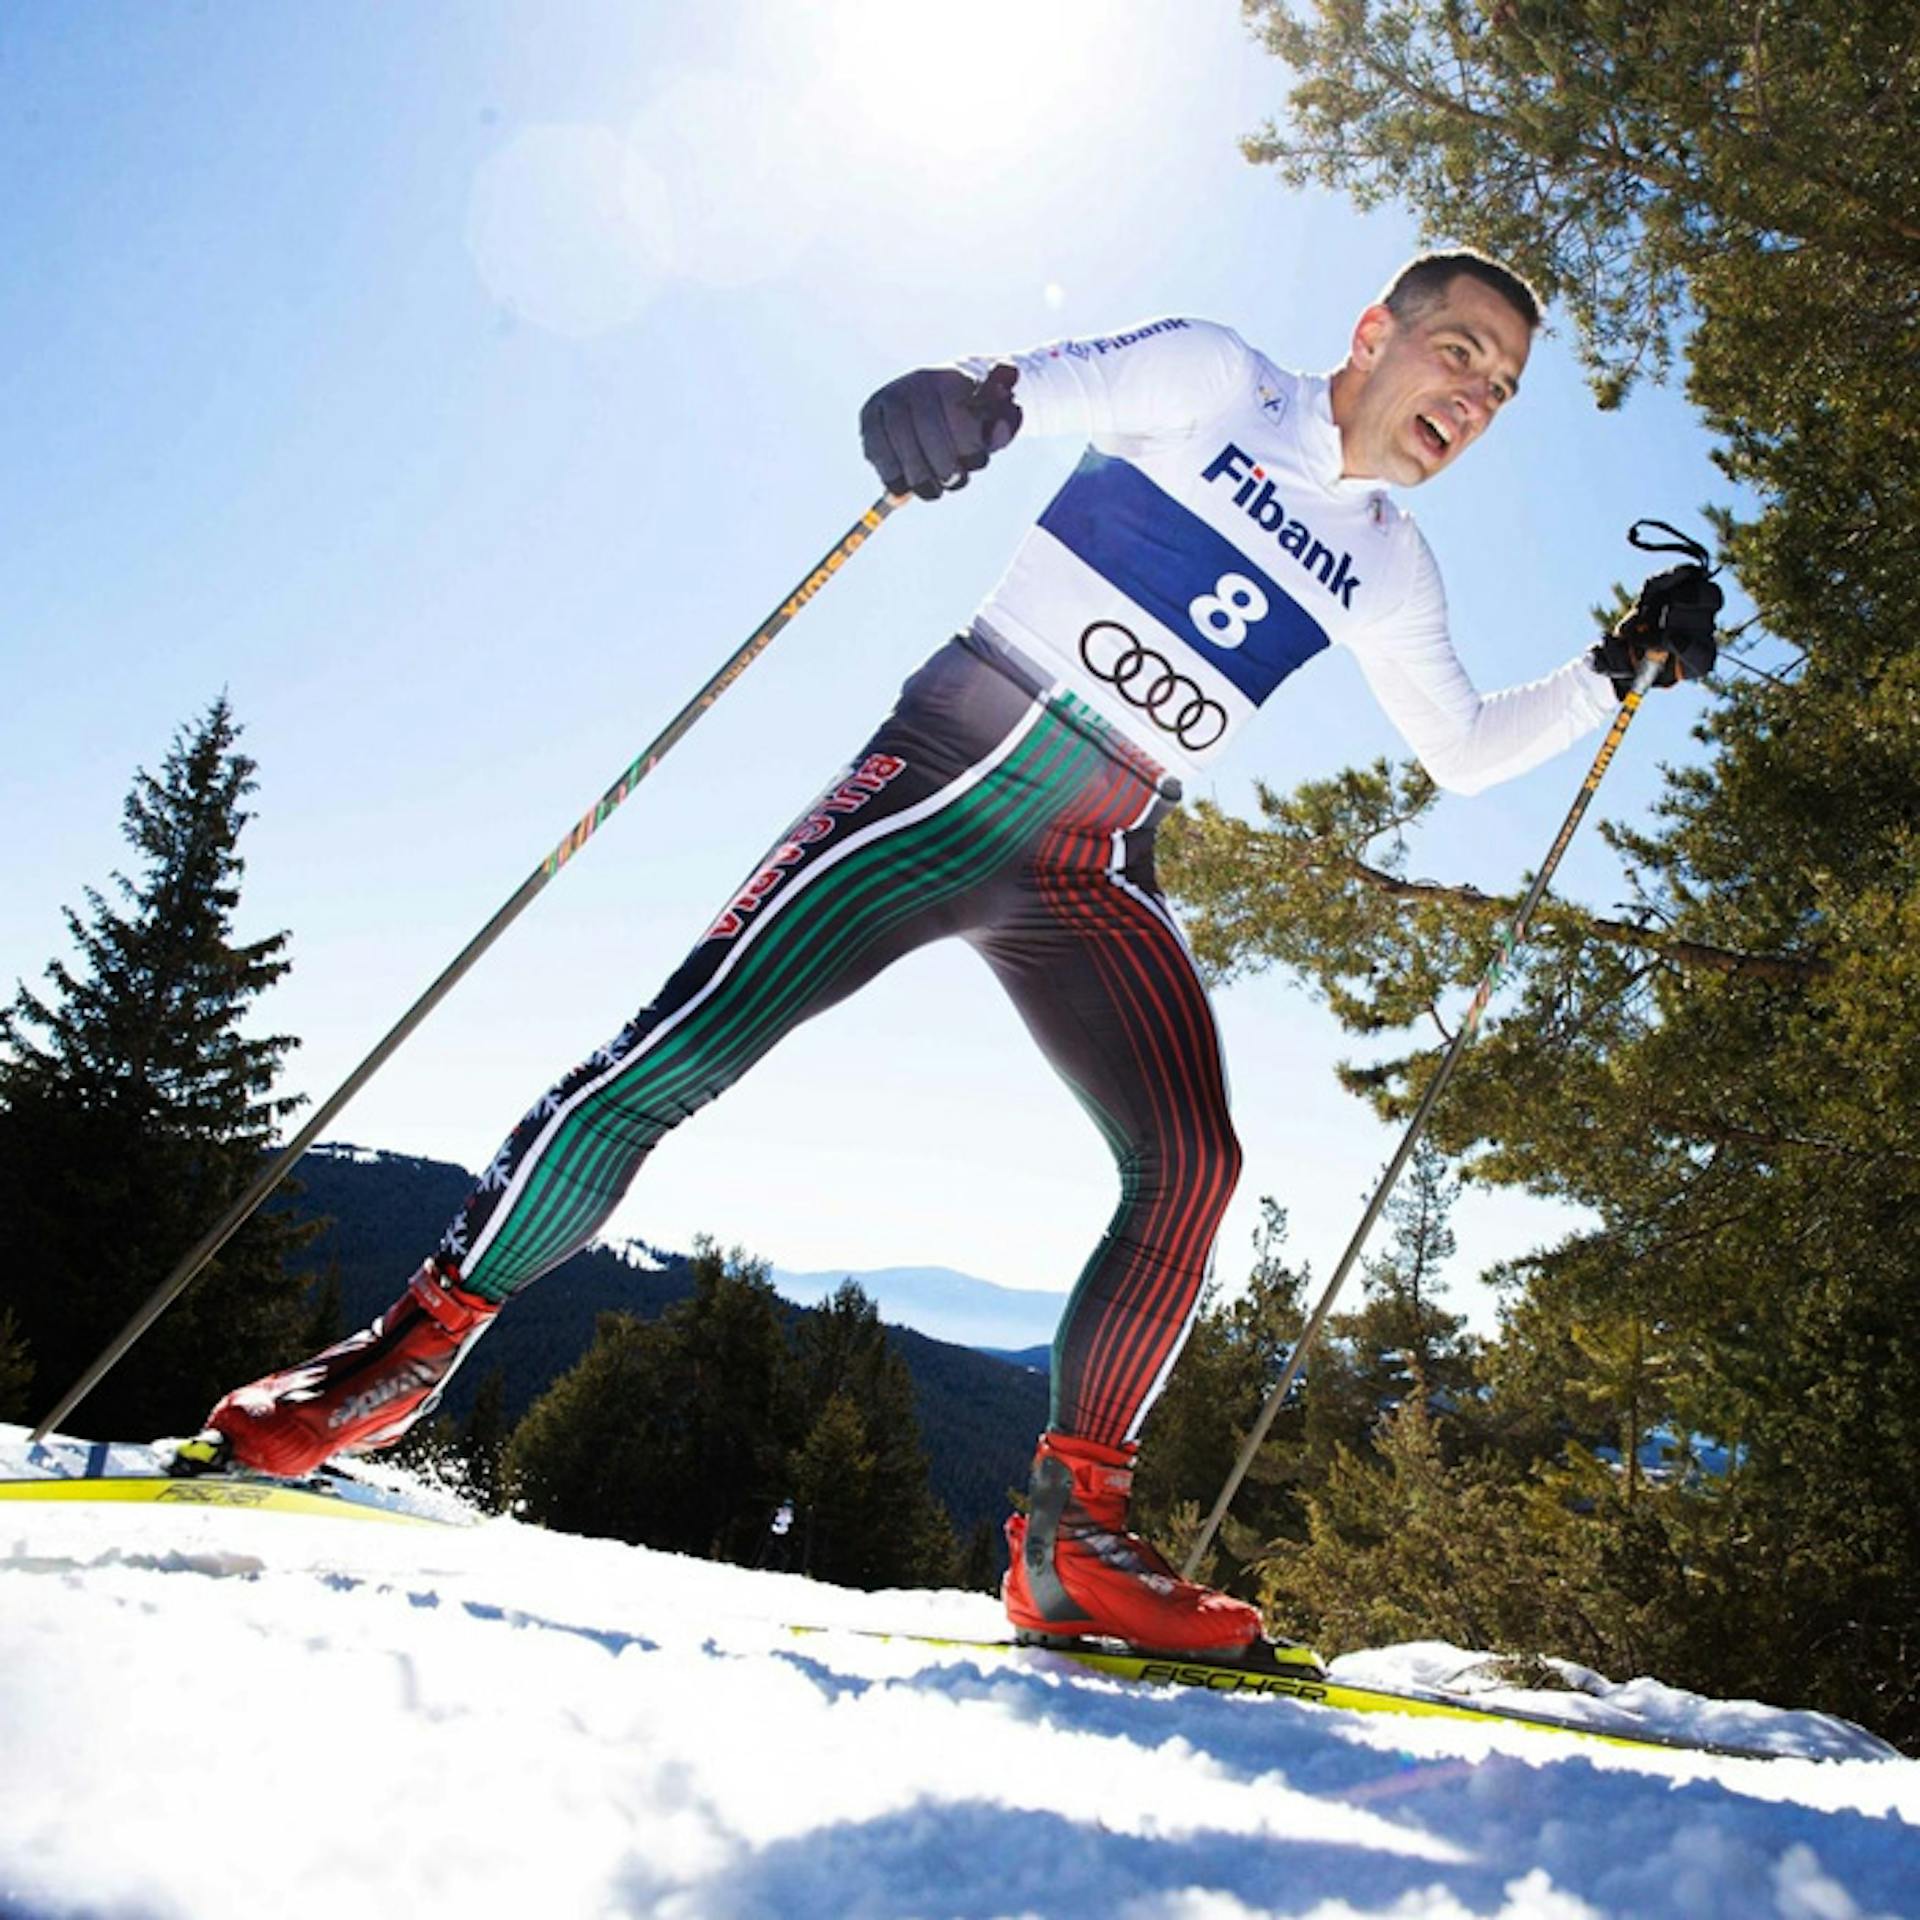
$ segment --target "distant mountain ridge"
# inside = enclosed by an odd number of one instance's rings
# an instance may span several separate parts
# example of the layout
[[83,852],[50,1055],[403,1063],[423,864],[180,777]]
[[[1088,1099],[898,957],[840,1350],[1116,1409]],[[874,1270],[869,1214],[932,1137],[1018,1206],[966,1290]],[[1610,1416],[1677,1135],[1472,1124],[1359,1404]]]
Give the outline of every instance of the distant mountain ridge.
[[1051,1342],[1018,1351],[987,1349],[979,1349],[990,1357],[1027,1370],[1046,1374],[1050,1373],[1052,1354]]
[[[296,1217],[328,1223],[303,1252],[299,1264],[319,1281],[332,1273],[340,1285],[342,1333],[361,1327],[390,1305],[470,1190],[472,1175],[449,1163],[337,1143],[322,1143],[306,1153],[293,1176],[298,1193],[282,1204]],[[930,1482],[963,1534],[980,1520],[1004,1517],[1009,1487],[1024,1486],[1035,1438],[1047,1421],[1047,1389],[1044,1375],[895,1324],[888,1333],[913,1375]],[[443,1408],[455,1420],[464,1419],[480,1384],[495,1368],[503,1374],[505,1413],[512,1422],[587,1350],[600,1314],[619,1310],[649,1320],[692,1293],[686,1255],[633,1241],[623,1249],[589,1248],[543,1279],[507,1311],[450,1384]],[[1010,1293],[973,1280],[965,1284],[989,1295]],[[835,1271],[821,1299],[849,1275]]]
[[928,1266],[857,1271],[842,1269],[797,1274],[774,1269],[771,1282],[782,1296],[804,1306],[818,1306],[849,1276],[876,1302],[884,1322],[911,1328],[931,1338],[1000,1354],[1050,1345],[1067,1300],[1066,1294],[1005,1288],[946,1267]]

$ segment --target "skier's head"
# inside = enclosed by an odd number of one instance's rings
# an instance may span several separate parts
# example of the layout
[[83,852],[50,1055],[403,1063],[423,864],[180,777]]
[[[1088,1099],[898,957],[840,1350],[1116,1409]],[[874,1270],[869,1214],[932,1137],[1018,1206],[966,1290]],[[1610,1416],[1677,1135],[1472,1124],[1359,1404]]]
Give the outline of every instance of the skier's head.
[[1347,361],[1333,376],[1332,406],[1342,437],[1345,474],[1409,486],[1420,484],[1453,463],[1515,393],[1541,316],[1538,298],[1523,279],[1484,254],[1460,250],[1423,254],[1406,263],[1355,323]]

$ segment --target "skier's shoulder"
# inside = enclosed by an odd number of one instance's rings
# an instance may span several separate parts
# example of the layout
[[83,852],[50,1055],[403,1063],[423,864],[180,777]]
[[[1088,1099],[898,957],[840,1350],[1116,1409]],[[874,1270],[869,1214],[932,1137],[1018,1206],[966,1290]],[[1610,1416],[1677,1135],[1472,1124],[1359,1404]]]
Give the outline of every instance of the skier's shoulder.
[[1131,371],[1157,381],[1214,386],[1222,390],[1248,385],[1257,379],[1257,367],[1262,359],[1233,327],[1193,314],[1168,313],[1141,319],[1108,333],[1063,339],[1047,350],[1050,358],[1062,357],[1097,366],[1110,376],[1124,377]]
[[1398,500],[1390,489],[1383,485],[1373,494],[1374,509],[1381,526],[1397,546],[1404,548],[1411,557],[1411,563],[1423,571],[1438,576],[1437,558],[1415,514]]
[[1104,334],[1073,337],[1059,343],[1059,349],[1079,359],[1103,359],[1149,345],[1156,354],[1182,350],[1243,355],[1251,351],[1242,337],[1229,326],[1191,313],[1168,312],[1138,319]]

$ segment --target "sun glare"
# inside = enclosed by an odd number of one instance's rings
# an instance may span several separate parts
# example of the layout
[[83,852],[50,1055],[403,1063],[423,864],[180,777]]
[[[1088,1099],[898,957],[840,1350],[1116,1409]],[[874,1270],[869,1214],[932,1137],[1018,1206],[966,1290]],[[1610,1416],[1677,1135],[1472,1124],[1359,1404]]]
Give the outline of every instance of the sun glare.
[[1035,163],[1119,91],[1122,37],[1114,31],[1110,9],[1089,0],[971,0],[964,6],[916,4],[914,0],[840,0],[824,26],[812,87],[833,100],[843,126],[860,128],[896,164],[944,174],[956,184]]
[[[842,0],[830,9],[771,7],[761,21],[764,31],[741,66],[672,68],[650,75],[625,126],[559,122],[522,126],[476,169],[466,237],[481,280],[500,307],[562,335],[587,337],[629,325],[674,282],[733,289],[785,273],[841,214],[887,197],[890,181],[913,205],[991,221],[1089,146],[1089,135],[1138,110],[1139,63],[1098,0],[971,0],[965,8],[908,0]],[[1065,294],[1049,286],[1045,304],[1057,310]]]
[[503,309],[563,336],[584,338],[627,324],[645,310],[668,274],[669,213],[663,188],[610,129],[556,122],[525,127],[477,168],[469,204],[467,240],[475,266],[490,295]]

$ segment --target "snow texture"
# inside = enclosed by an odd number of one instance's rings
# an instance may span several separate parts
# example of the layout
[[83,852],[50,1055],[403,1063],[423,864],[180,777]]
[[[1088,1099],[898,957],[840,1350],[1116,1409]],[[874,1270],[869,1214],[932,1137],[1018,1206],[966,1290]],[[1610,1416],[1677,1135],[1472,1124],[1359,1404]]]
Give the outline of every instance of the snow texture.
[[[836,1631],[796,1637],[787,1625],[994,1636],[1003,1626],[992,1599],[957,1593],[868,1594],[540,1531],[508,1520],[442,1528],[216,1509],[0,1504],[0,1912],[10,1920],[291,1920],[359,1914],[754,1920],[806,1916],[1098,1916],[1098,1920],[1248,1920],[1248,1916],[1680,1920],[1850,1920],[1920,1913],[1920,1766],[1821,1716],[1701,1700],[1647,1679],[1585,1699],[1590,1715],[1833,1757],[1742,1760],[1621,1749],[1528,1731],[1328,1712],[1277,1699],[1145,1691],[1040,1658],[1021,1661]],[[1433,1684],[1478,1663],[1457,1649],[1419,1645],[1343,1662],[1346,1677]]]

